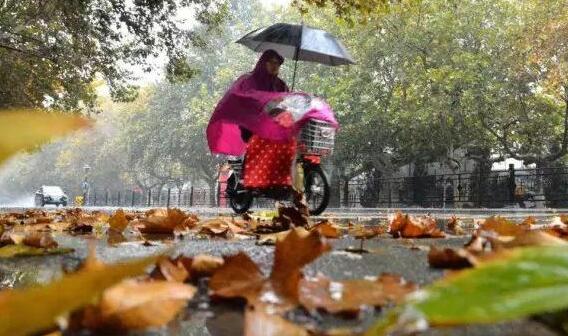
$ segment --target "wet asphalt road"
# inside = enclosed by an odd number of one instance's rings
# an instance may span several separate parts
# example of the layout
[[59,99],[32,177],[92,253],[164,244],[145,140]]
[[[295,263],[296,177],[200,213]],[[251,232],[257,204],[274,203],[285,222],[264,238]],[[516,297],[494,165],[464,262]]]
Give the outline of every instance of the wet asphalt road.
[[[333,251],[321,257],[305,269],[305,274],[312,275],[322,273],[334,279],[348,279],[379,275],[384,272],[399,274],[409,280],[424,286],[443,275],[442,271],[429,268],[426,257],[427,253],[424,249],[410,249],[411,245],[426,246],[433,244],[439,247],[448,246],[461,246],[467,238],[459,237],[440,239],[424,239],[416,240],[392,239],[387,236],[367,241],[364,248],[371,252],[362,255],[341,251],[349,246],[358,246],[359,242],[349,238],[333,241]],[[128,243],[113,247],[108,246],[104,240],[97,240],[97,256],[104,261],[111,262],[162,252],[167,249],[173,249],[172,254],[196,255],[194,254],[229,255],[244,250],[260,265],[264,272],[268,273],[272,262],[273,246],[256,246],[254,240],[244,240],[238,241],[185,239],[180,241],[165,243],[155,246],[145,246],[135,243]],[[62,269],[74,269],[87,253],[88,238],[62,235],[55,238],[62,247],[73,247],[76,252],[63,256],[35,257],[20,259],[0,260],[0,286],[5,288],[12,286],[18,287],[30,284],[48,282],[62,275]],[[242,314],[233,307],[217,307],[213,316],[211,312],[189,311],[179,319],[163,329],[133,335],[205,335],[213,336],[240,335],[242,330]],[[546,335],[557,335],[538,323],[526,320],[494,325],[429,330],[420,335]],[[374,316],[363,318],[363,324],[372,322]]]

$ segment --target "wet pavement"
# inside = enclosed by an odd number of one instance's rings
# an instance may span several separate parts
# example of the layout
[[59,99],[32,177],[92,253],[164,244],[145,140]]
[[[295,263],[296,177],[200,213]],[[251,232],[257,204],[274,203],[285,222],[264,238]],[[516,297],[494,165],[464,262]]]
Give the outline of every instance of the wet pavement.
[[[268,274],[272,261],[274,246],[258,246],[253,239],[234,241],[203,239],[187,239],[173,241],[157,242],[155,246],[145,246],[138,243],[126,243],[114,247],[108,246],[104,240],[96,240],[83,236],[56,235],[55,237],[61,247],[72,247],[76,252],[66,255],[5,259],[0,260],[0,284],[1,288],[26,286],[38,283],[46,283],[61,276],[64,270],[73,270],[87,254],[89,241],[96,242],[97,257],[106,262],[113,262],[167,251],[173,255],[184,254],[189,256],[197,254],[209,254],[219,256],[234,254],[243,250]],[[371,253],[357,254],[343,251],[350,246],[359,247],[359,242],[349,237],[333,241],[333,251],[321,257],[304,269],[307,276],[322,273],[334,279],[349,279],[376,276],[384,272],[397,274],[423,286],[443,276],[443,271],[431,269],[427,262],[427,252],[422,246],[434,245],[438,247],[463,245],[467,238],[463,237],[453,237],[442,239],[393,239],[386,236],[366,241],[364,247]],[[226,304],[222,305],[211,305],[208,309],[197,308],[202,306],[193,301],[182,315],[166,327],[160,329],[131,335],[208,335],[213,336],[240,335],[243,329],[242,306]],[[420,335],[557,335],[538,323],[526,320],[504,324],[428,330]],[[358,319],[352,322],[320,317],[319,326],[324,329],[329,325],[354,323],[364,326],[370,324],[381,313],[364,311]]]

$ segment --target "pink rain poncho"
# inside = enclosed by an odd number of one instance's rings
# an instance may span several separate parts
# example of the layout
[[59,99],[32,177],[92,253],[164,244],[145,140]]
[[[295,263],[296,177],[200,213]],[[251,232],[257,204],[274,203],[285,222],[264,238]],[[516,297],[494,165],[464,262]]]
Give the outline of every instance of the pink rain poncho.
[[240,77],[231,87],[218,104],[209,122],[207,129],[207,138],[210,150],[214,153],[233,155],[242,155],[245,150],[245,144],[241,137],[240,126],[263,138],[281,142],[285,142],[293,136],[293,130],[280,125],[267,114],[264,110],[265,105],[270,101],[284,96],[288,89],[285,83],[279,78],[268,73],[265,64],[270,58],[275,57],[283,63],[283,58],[274,51],[268,50],[262,54],[253,71]]

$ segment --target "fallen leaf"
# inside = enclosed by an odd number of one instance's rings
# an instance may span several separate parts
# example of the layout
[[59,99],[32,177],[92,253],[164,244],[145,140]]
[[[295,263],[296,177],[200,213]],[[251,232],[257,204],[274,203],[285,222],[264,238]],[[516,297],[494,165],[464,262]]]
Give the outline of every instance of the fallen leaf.
[[[275,245],[277,241],[280,241],[286,238],[286,236],[292,231],[290,230],[286,230],[288,231],[283,231],[275,233],[265,234],[259,235],[257,242],[257,245]],[[302,237],[306,237],[309,235],[309,231],[305,229],[300,227],[295,229],[297,234],[298,234]]]
[[318,231],[313,231],[307,236],[303,237],[298,229],[294,229],[281,241],[277,241],[274,256],[274,262],[270,278],[273,288],[277,294],[293,302],[298,302],[299,283],[302,276],[301,271],[303,267],[317,258],[322,254],[330,250],[330,246],[322,239]]
[[520,225],[530,229],[530,227],[536,224],[536,218],[532,216],[528,216],[522,221]]
[[250,303],[262,304],[267,302],[277,304],[283,307],[290,307],[298,304],[299,283],[302,277],[301,269],[330,248],[317,231],[312,231],[306,236],[301,235],[303,228],[297,228],[290,231],[283,240],[276,242],[273,267],[269,278],[265,279],[259,267],[245,254],[241,253],[234,256],[225,258],[225,263],[213,275],[209,284],[216,297],[233,298],[239,297],[244,298]]
[[436,220],[430,216],[413,217],[408,215],[404,215],[399,212],[390,220],[389,232],[393,237],[414,238],[440,238],[445,237],[444,233],[438,229]]
[[461,221],[454,215],[449,219],[446,226],[448,231],[453,234],[456,235],[463,235],[464,233],[464,229],[463,229]]
[[221,267],[223,266],[224,262],[223,258],[207,255],[200,254],[192,258],[191,267],[190,265],[191,278],[194,279],[211,276]]
[[411,283],[406,282],[402,277],[386,274],[381,276],[375,281],[362,279],[339,281],[333,281],[325,277],[319,277],[311,279],[303,279],[300,284],[300,302],[307,309],[311,311],[322,309],[330,313],[350,312],[354,313],[359,311],[363,305],[379,307],[391,303],[400,303],[407,294],[416,290],[417,286]]
[[489,232],[493,232],[501,236],[516,236],[524,233],[527,229],[526,227],[518,225],[510,221],[505,218],[497,216],[493,216],[486,219],[483,223],[478,230],[478,232],[485,231]]
[[126,278],[142,274],[147,267],[155,262],[156,256],[114,265],[108,265],[92,270],[82,270],[65,276],[61,279],[44,286],[20,289],[13,289],[0,291],[0,335],[29,335],[46,329],[55,324],[56,318],[90,303],[107,288]]
[[176,230],[182,230],[189,229],[191,224],[196,221],[195,215],[189,215],[178,209],[169,208],[168,210],[160,209],[149,211],[146,218],[140,219],[141,225],[139,229],[141,233],[156,234],[172,234]]
[[281,226],[285,230],[286,230],[293,226],[300,227],[305,227],[308,225],[309,209],[307,213],[303,206],[300,210],[296,207],[290,207],[278,206],[278,215],[272,219],[273,225],[277,226]]
[[68,231],[74,234],[85,234],[92,233],[93,231],[93,225],[82,222],[77,224],[67,227],[66,231]]
[[123,210],[119,209],[110,217],[109,222],[108,220],[111,229],[118,233],[122,233],[125,229],[127,226],[129,222]]
[[364,225],[360,224],[351,224],[351,226],[349,230],[348,231],[349,235],[350,235],[357,239],[371,239],[381,234],[385,233],[385,232],[383,228],[378,226],[366,227]]
[[150,273],[150,277],[153,279],[170,281],[183,283],[188,279],[190,275],[188,270],[187,270],[182,262],[178,260],[174,260],[167,258],[163,258],[158,261],[156,266],[152,272]]
[[[542,313],[560,311],[568,307],[568,246],[540,246],[505,250],[489,261],[480,263],[477,267],[453,273],[425,288],[403,305],[394,309],[367,331],[366,335],[386,334],[395,330],[397,326],[402,327],[408,326],[410,322],[417,322],[422,319],[421,325],[442,326],[473,324],[484,324],[515,320]],[[409,315],[404,313],[412,312],[415,321],[408,321]],[[400,317],[404,315],[407,323],[402,322]]]
[[13,244],[11,245],[7,245],[0,248],[0,258],[22,257],[61,254],[69,253],[75,251],[71,248],[41,248],[24,245]]
[[107,238],[107,243],[112,246],[114,246],[118,244],[120,244],[127,241],[127,240],[121,232],[117,232],[114,230],[109,230],[107,233],[108,237]]
[[316,224],[312,227],[311,226],[310,231],[313,230],[318,230],[323,237],[328,238],[336,239],[341,237],[341,230],[337,225],[330,221],[326,219]]
[[555,237],[555,236],[542,231],[527,231],[522,233],[517,236],[512,240],[507,242],[502,242],[497,239],[489,237],[493,249],[496,250],[503,248],[511,248],[531,246],[559,246],[568,245],[568,243],[562,239]]
[[33,247],[40,248],[54,248],[58,246],[57,242],[53,238],[50,233],[37,233],[33,232],[35,233],[30,233],[25,236],[22,242],[22,244]]
[[105,290],[98,305],[89,309],[82,316],[83,320],[81,325],[86,328],[94,330],[137,330],[161,326],[172,320],[194,295],[196,291],[195,287],[177,282],[167,281],[140,282],[133,280],[127,280],[115,286]]
[[307,336],[309,335],[308,331],[304,328],[291,322],[276,314],[270,314],[260,307],[247,307],[245,312],[244,331],[244,336]]
[[459,269],[466,268],[474,266],[477,262],[475,256],[470,253],[465,249],[455,249],[449,248],[439,249],[432,245],[428,254],[428,262],[430,266],[434,268],[449,269]]
[[34,219],[35,223],[38,224],[47,224],[52,222],[53,220],[53,218],[45,216],[39,216],[35,218]]
[[30,150],[57,137],[64,135],[89,125],[89,122],[85,119],[76,115],[71,114],[53,113],[45,113],[39,110],[11,110],[0,113],[0,134],[2,134],[2,142],[0,142],[0,164],[9,157],[21,151]]
[[214,237],[219,237],[227,239],[230,239],[234,237],[236,233],[240,233],[244,232],[244,230],[233,224],[225,220],[220,218],[212,219],[199,224],[199,232],[197,233]]
[[265,279],[259,267],[251,260],[249,256],[242,252],[232,256],[228,256],[224,258],[224,264],[214,273],[209,282],[209,287],[213,292],[215,296],[225,298],[234,298],[241,297],[249,299],[254,299],[260,290]]

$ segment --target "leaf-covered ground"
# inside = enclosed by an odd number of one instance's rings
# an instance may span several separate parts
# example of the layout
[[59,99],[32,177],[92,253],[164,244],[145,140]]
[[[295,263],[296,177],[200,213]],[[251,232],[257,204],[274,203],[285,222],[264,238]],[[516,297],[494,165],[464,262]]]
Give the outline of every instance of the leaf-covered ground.
[[[75,305],[69,307],[74,313],[60,315],[49,327],[45,325],[33,330],[46,332],[60,329],[72,334],[86,331],[102,334],[114,333],[173,334],[210,335],[277,335],[330,334],[328,335],[365,333],[387,311],[403,300],[405,295],[444,276],[444,268],[456,268],[454,254],[458,255],[458,267],[477,265],[498,250],[515,248],[515,241],[533,246],[562,244],[562,218],[546,220],[546,224],[556,224],[556,229],[543,228],[529,219],[524,223],[511,223],[499,218],[477,221],[470,219],[453,219],[448,222],[427,217],[415,218],[399,215],[367,225],[310,221],[306,228],[292,228],[293,216],[264,213],[248,218],[198,218],[177,210],[157,210],[147,213],[88,213],[67,210],[54,213],[3,214],[0,219],[4,230],[0,252],[6,248],[41,255],[16,257],[7,255],[0,259],[0,309],[12,321],[21,319],[26,326],[33,328],[33,321],[28,314],[30,306],[45,312],[28,296],[30,288],[39,283],[57,287],[62,278]],[[157,255],[167,256],[151,262],[142,277],[123,276],[131,280],[115,281],[103,288],[73,287],[73,276],[100,276],[100,269],[123,261]],[[532,320],[516,318],[511,322],[440,329],[435,326],[422,334],[502,335],[525,334],[554,335],[545,326]],[[10,287],[23,288],[20,307],[5,299]],[[102,276],[110,282],[113,276],[105,269]],[[14,334],[14,330],[0,329],[5,334]],[[91,304],[76,303],[87,298]],[[441,258],[436,251],[445,251]]]

